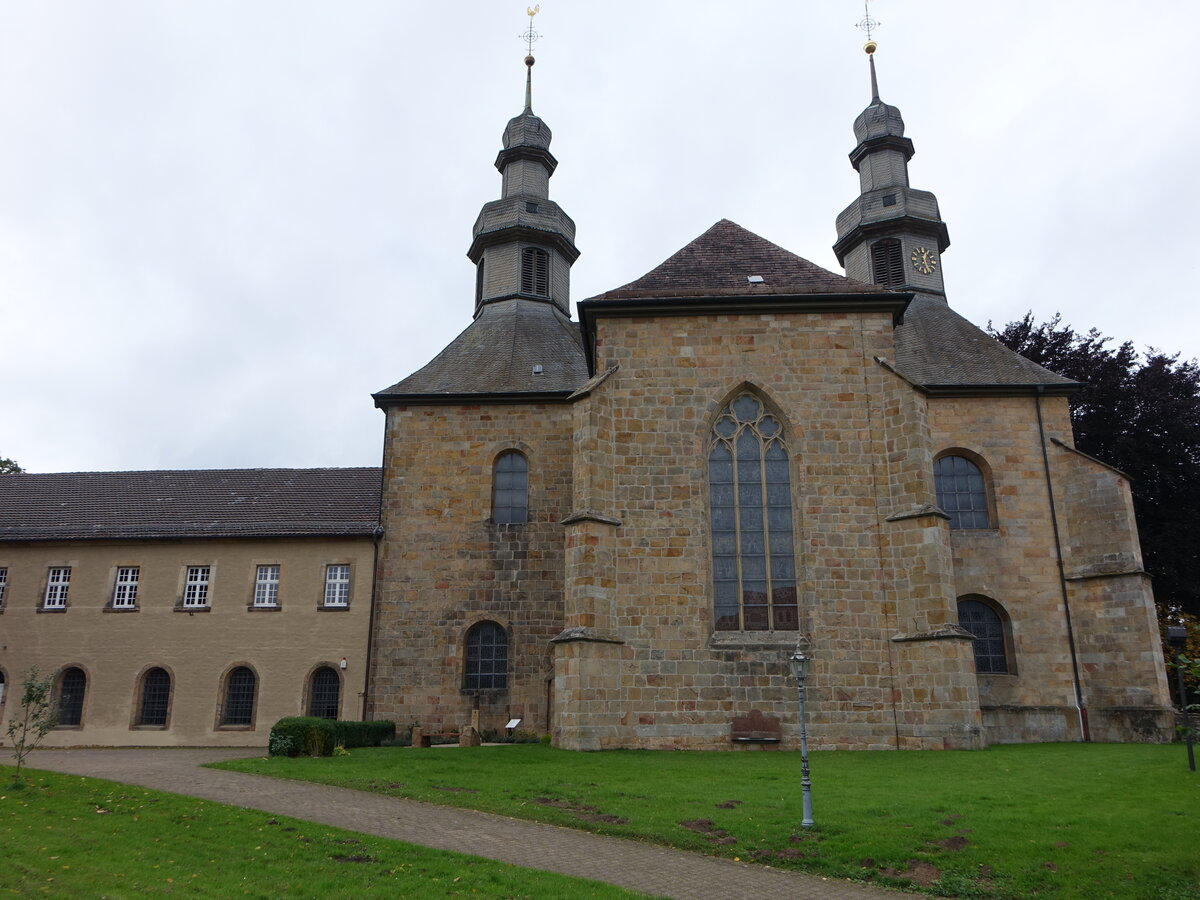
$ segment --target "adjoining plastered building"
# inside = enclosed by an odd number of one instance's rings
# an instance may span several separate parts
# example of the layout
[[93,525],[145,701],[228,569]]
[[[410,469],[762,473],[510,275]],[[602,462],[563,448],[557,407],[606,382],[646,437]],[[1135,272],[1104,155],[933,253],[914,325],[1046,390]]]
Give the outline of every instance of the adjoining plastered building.
[[7,688],[2,709],[7,718],[18,710],[22,674],[32,666],[54,677],[62,722],[45,740],[46,745],[261,745],[277,718],[311,712],[332,717],[362,718],[379,495],[378,468],[301,470],[229,470],[6,475],[0,483],[0,672]]
[[[1067,398],[1076,385],[1010,352],[950,308],[941,276],[948,235],[933,194],[909,187],[907,164],[914,151],[898,110],[874,96],[854,124],[861,193],[837,219],[839,276],[723,219],[640,279],[569,307],[576,226],[549,194],[551,132],[533,110],[527,83],[526,108],[507,124],[497,161],[503,191],[479,213],[468,254],[477,270],[473,320],[429,364],[373,397],[386,416],[383,470],[258,471],[227,493],[218,472],[0,477],[0,571],[6,571],[0,666],[9,682],[30,662],[87,684],[80,724],[55,733],[56,743],[263,743],[275,717],[312,710],[315,679],[339,676],[339,714],[420,723],[427,731],[457,730],[477,709],[482,728],[501,728],[512,719],[568,748],[735,748],[735,718],[774,723],[783,746],[796,745],[797,705],[785,659],[799,644],[814,660],[809,688],[810,742],[825,748],[969,748],[1016,740],[1169,740],[1172,721],[1149,581],[1142,569],[1127,479],[1072,448]],[[55,532],[60,520],[78,525],[69,497],[94,478],[153,496],[155,478],[201,483],[209,533],[178,524],[140,530],[143,518],[178,501],[132,504],[124,520],[92,511],[89,532]],[[250,515],[279,479],[294,481],[288,503],[315,530],[296,533]],[[152,669],[169,673],[170,723],[138,725]],[[145,570],[137,615],[114,614],[124,569]],[[322,600],[338,567],[350,569],[349,604],[335,613]],[[189,580],[207,566],[209,609],[189,616]],[[8,504],[30,484],[38,511],[28,523]],[[253,722],[230,679],[254,677]],[[57,614],[54,578],[69,569],[69,606]],[[256,601],[275,577],[279,609],[266,612]]]

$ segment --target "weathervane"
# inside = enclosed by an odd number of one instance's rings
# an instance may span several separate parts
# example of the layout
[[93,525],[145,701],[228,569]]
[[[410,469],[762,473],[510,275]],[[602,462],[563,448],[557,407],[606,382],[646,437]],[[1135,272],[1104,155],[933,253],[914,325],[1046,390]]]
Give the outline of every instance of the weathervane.
[[527,43],[527,55],[524,61],[527,68],[525,107],[526,111],[532,111],[532,96],[531,73],[535,60],[532,54],[532,45],[541,35],[533,28],[533,19],[540,11],[540,4],[532,7],[527,7],[527,13],[529,17],[529,26],[526,32],[518,36]]
[[527,30],[519,36],[527,45],[527,56],[532,56],[532,44],[539,39],[540,35],[533,27],[533,17],[537,15],[540,11],[540,4],[532,7],[527,7],[527,13],[529,17],[529,26]]
[[873,38],[873,32],[880,27],[881,23],[870,15],[869,8],[869,0],[864,0],[864,17],[857,23],[857,27],[865,33],[867,37],[867,41],[863,49],[869,54],[873,54],[876,48],[876,44]]

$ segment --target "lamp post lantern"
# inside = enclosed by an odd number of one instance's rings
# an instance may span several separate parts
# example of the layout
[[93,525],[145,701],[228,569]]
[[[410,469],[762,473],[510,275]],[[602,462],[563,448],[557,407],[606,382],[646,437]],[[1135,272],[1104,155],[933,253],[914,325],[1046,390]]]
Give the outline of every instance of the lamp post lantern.
[[1187,749],[1189,767],[1190,771],[1196,771],[1195,757],[1193,746],[1193,731],[1191,727],[1191,719],[1186,696],[1186,685],[1184,677],[1184,668],[1180,659],[1186,647],[1187,639],[1187,630],[1185,626],[1168,626],[1168,641],[1176,651],[1176,661],[1177,681]]
[[788,659],[792,674],[796,682],[799,697],[801,757],[801,777],[803,812],[802,827],[807,829],[813,826],[811,791],[811,783],[807,751],[805,704],[805,695],[806,679],[811,661],[810,657],[806,656],[798,645],[796,649]]

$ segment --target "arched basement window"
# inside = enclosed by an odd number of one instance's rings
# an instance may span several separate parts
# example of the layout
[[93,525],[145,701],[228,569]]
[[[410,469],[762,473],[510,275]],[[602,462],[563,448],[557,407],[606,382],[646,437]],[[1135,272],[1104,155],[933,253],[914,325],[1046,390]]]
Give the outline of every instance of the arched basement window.
[[256,687],[257,678],[252,670],[244,666],[239,666],[230,672],[227,679],[224,706],[221,724],[227,726],[247,726],[253,724]]
[[885,286],[893,286],[902,285],[905,280],[905,274],[900,241],[892,238],[880,240],[871,245],[871,259],[873,282]]
[[785,445],[781,423],[754,394],[742,393],[723,409],[713,427],[709,457],[709,478],[714,580],[714,622],[716,630],[798,630],[798,617],[789,455]]
[[950,516],[950,528],[955,529],[986,529],[991,527],[988,509],[986,482],[982,472],[976,464],[963,456],[945,455],[934,461],[934,478],[938,506]]
[[58,726],[80,726],[82,722],[82,715],[87,683],[87,678],[83,670],[77,667],[70,667],[63,671],[59,685]]
[[521,250],[521,292],[541,297],[548,296],[549,258],[547,252],[541,249],[529,247]]
[[309,705],[308,716],[335,720],[338,719],[341,681],[336,671],[328,666],[321,666],[313,672],[310,680]]
[[958,601],[959,624],[974,636],[973,646],[977,674],[1006,674],[1011,671],[1007,653],[1006,627],[1004,619],[994,607],[978,599],[966,598]]
[[465,686],[467,690],[505,689],[507,685],[507,636],[503,628],[494,622],[486,621],[474,625],[467,634],[466,647]]
[[138,724],[145,726],[165,726],[167,722],[171,688],[171,679],[169,673],[161,667],[154,667],[147,671],[143,679]]
[[525,524],[528,520],[528,463],[524,455],[517,451],[506,451],[497,457],[494,467],[493,494],[493,522],[497,524]]

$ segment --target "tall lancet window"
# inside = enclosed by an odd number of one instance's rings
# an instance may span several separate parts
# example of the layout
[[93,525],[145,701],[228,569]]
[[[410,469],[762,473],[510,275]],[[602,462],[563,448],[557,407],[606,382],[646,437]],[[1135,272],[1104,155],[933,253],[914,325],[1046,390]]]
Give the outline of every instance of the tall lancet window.
[[748,392],[739,395],[721,411],[712,431],[709,458],[709,477],[714,579],[714,616],[716,630],[798,630],[798,616],[789,458],[780,421],[766,409],[758,397]]
[[521,255],[521,292],[541,297],[549,296],[549,258],[546,251],[536,248],[523,248]]

